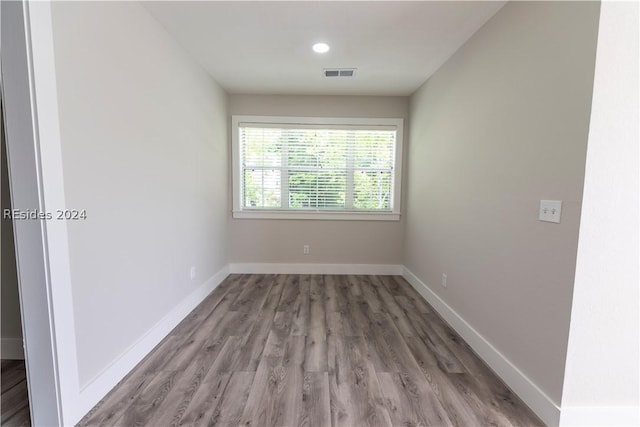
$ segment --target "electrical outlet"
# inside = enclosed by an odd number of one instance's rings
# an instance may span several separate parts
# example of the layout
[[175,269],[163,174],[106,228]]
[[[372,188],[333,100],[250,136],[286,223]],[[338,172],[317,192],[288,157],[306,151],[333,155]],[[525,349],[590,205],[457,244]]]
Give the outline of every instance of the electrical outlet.
[[441,283],[443,287],[447,287],[447,274],[443,273],[442,275],[442,279]]
[[190,270],[190,279],[193,280],[196,278],[196,267],[194,266],[192,266]]
[[308,245],[304,245],[303,248],[303,253],[304,255],[308,255],[310,252],[310,246]]

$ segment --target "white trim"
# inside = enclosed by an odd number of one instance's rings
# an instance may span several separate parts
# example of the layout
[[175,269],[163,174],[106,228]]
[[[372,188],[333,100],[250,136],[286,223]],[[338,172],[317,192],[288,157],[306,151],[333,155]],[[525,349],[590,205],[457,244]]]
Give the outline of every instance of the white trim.
[[404,266],[402,275],[464,340],[480,357],[515,393],[521,399],[548,425],[558,425],[560,414],[559,406],[485,338],[471,325],[415,275]]
[[[54,53],[51,3],[45,2],[30,2],[28,10],[30,26],[34,91],[36,108],[37,137],[40,159],[40,180],[42,199],[45,213],[66,207],[64,184],[55,63]],[[56,353],[56,360],[59,392],[62,403],[62,418],[65,425],[71,411],[79,383],[74,314],[68,244],[67,221],[45,220],[44,229],[46,263],[48,270],[47,287],[52,308],[53,322],[52,336]]]
[[[7,140],[8,164],[13,208],[21,210],[34,209],[41,212],[64,207],[64,203],[55,207],[59,195],[64,201],[62,176],[58,174],[60,156],[57,123],[57,107],[50,4],[46,2],[31,2],[24,1],[2,3],[2,36],[13,41],[3,46],[2,71]],[[56,263],[65,257],[67,253],[58,253],[48,246],[61,230],[54,225],[48,230],[46,221],[14,221],[14,232],[24,347],[31,419],[34,425],[64,425],[64,400],[74,395],[77,374],[73,324],[69,325],[64,321],[70,317],[62,312],[58,317],[54,311],[62,300],[71,297],[64,282],[54,289],[51,280],[65,274],[64,266]],[[64,350],[66,358],[59,364],[58,354]]]
[[357,126],[361,125],[365,126],[380,127],[380,126],[388,128],[393,127],[402,126],[403,118],[354,118],[342,117],[338,118],[334,117],[310,117],[288,116],[268,116],[246,115],[233,115],[232,118],[237,123],[250,123],[261,124],[265,123],[299,125],[303,124],[314,125],[336,125]]
[[405,143],[404,138],[404,119],[395,119],[397,120],[395,152],[395,157],[394,172],[392,175],[394,204],[393,205],[393,212],[399,215],[401,211],[402,182],[403,172],[402,174],[403,158],[403,148]]
[[238,211],[233,211],[233,219],[293,219],[316,220],[357,220],[364,221],[368,220],[373,221],[400,221],[400,213],[360,212],[340,212],[332,211],[328,212],[316,211],[304,211],[286,210],[282,211],[274,210],[242,210]]
[[402,274],[403,266],[394,264],[310,264],[296,263],[231,263],[229,266],[230,273],[256,274],[346,274],[369,275],[398,275]]
[[[306,219],[349,220],[390,220],[395,221],[400,220],[403,152],[404,140],[404,118],[351,118],[272,116],[232,115],[231,120],[232,162],[232,210],[234,219]],[[355,126],[377,128],[392,128],[396,130],[396,142],[394,147],[395,161],[392,175],[393,195],[393,212],[370,212],[327,212],[317,211],[310,213],[292,210],[272,210],[264,211],[258,210],[250,211],[241,209],[241,193],[242,167],[240,163],[241,156],[239,140],[239,124],[254,124],[309,125],[342,126]]]
[[132,345],[117,359],[92,380],[80,391],[74,403],[73,413],[65,420],[65,424],[74,425],[87,413],[128,373],[194,309],[228,276],[229,272],[228,264],[182,300],[167,314]]
[[1,359],[18,360],[24,360],[24,355],[23,340],[20,338],[2,338],[0,344],[0,355]]
[[595,407],[573,407],[562,407],[562,411],[560,421],[560,426],[570,426],[591,427],[602,426],[611,427],[634,426],[640,425],[640,407],[636,406]]

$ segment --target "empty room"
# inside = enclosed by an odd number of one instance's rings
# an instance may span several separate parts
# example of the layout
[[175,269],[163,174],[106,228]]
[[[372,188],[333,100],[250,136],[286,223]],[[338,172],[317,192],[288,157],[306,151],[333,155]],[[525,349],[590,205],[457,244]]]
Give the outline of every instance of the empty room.
[[156,1],[2,1],[2,426],[168,426],[187,425],[279,427],[442,426],[640,426],[639,410],[638,175],[638,2],[577,1]]

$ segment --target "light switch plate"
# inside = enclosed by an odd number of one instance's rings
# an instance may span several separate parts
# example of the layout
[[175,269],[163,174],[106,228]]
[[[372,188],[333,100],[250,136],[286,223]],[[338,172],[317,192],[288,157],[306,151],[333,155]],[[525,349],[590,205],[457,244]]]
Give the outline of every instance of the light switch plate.
[[539,220],[547,222],[560,223],[561,221],[561,216],[562,200],[541,200],[540,203],[539,216]]

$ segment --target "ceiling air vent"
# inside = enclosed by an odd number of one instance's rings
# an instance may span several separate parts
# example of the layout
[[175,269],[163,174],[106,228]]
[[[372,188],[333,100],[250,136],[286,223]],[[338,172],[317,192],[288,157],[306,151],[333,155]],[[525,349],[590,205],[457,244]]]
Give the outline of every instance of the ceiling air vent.
[[354,68],[342,68],[338,69],[324,69],[324,76],[327,77],[353,77],[355,74],[356,69]]

